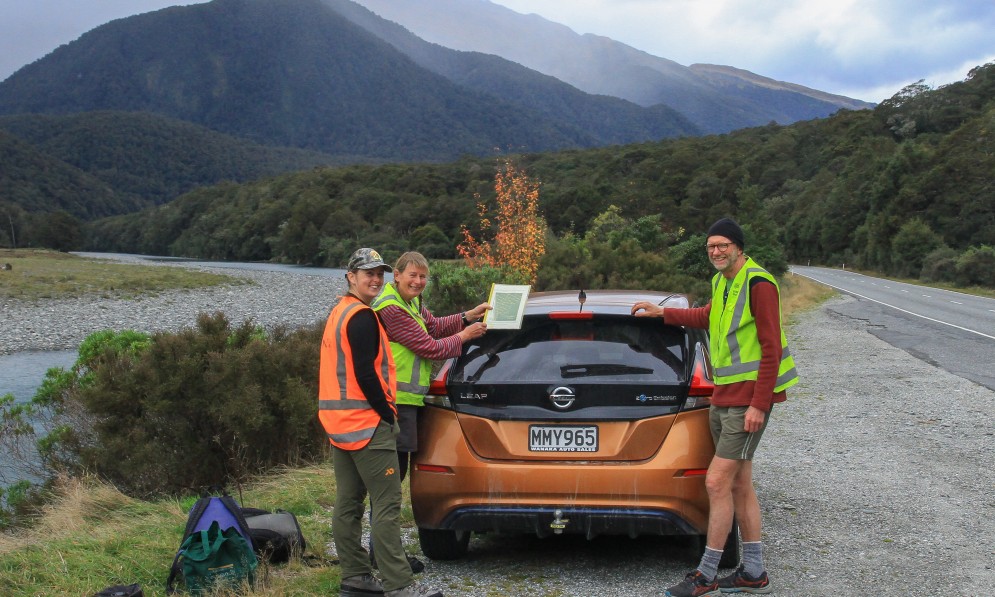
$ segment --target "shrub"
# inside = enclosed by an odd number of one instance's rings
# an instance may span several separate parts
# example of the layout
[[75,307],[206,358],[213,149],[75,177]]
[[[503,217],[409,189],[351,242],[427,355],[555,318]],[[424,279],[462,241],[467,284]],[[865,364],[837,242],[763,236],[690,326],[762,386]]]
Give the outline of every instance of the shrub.
[[508,268],[498,268],[484,265],[475,268],[444,262],[434,262],[430,267],[431,282],[424,292],[425,303],[434,314],[441,316],[470,309],[487,300],[492,283],[527,284],[526,273]]
[[77,474],[90,470],[131,495],[148,496],[236,482],[273,467],[317,460],[325,456],[328,443],[317,419],[318,353],[322,328],[319,324],[291,332],[279,327],[267,335],[249,320],[234,328],[222,313],[199,315],[196,329],[154,335],[142,348],[140,343],[122,344],[124,336],[102,333],[89,337],[81,349],[81,364],[67,384],[63,377],[60,389],[50,388],[44,400],[56,406],[63,424],[54,426],[41,444],[43,457],[49,469]]
[[707,238],[705,233],[699,233],[691,236],[670,248],[669,253],[670,260],[677,271],[686,276],[702,280],[710,280],[715,273],[715,269],[710,262],[705,247]]
[[956,268],[957,282],[963,286],[977,285],[995,289],[995,247],[984,245],[979,247],[970,247],[957,259]]
[[943,245],[942,239],[920,218],[913,218],[903,224],[891,241],[891,272],[895,275],[908,278],[913,276],[922,271],[925,259],[929,254]]
[[919,277],[923,282],[932,283],[955,283],[957,276],[957,272],[956,268],[957,264],[958,254],[955,250],[946,246],[943,246],[932,251],[923,258],[923,262]]

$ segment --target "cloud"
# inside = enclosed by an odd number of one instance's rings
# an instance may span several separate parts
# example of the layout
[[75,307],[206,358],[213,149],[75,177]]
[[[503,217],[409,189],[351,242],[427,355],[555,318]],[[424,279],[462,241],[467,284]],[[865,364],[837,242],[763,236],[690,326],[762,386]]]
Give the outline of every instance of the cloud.
[[[761,75],[870,101],[884,100],[908,83],[924,78],[936,85],[963,79],[970,68],[991,61],[995,50],[995,3],[991,0],[739,0],[489,0],[521,13],[536,13],[549,20],[564,24],[578,32],[603,35],[680,64],[713,63],[747,69]],[[88,31],[111,20],[175,5],[195,4],[206,0],[0,0],[0,79]]]
[[60,46],[71,42],[88,31],[110,21],[175,5],[186,5],[199,3],[205,0],[0,0],[0,55],[0,81],[20,68],[43,57]]
[[954,75],[943,83],[964,78],[964,64],[983,65],[995,50],[991,31],[995,31],[995,3],[990,0],[951,0],[941,3],[928,0],[492,0],[520,12],[534,12],[567,25],[579,32],[603,34],[648,52],[687,65],[698,62],[717,63],[743,68],[770,77],[876,101],[884,100],[909,81]]

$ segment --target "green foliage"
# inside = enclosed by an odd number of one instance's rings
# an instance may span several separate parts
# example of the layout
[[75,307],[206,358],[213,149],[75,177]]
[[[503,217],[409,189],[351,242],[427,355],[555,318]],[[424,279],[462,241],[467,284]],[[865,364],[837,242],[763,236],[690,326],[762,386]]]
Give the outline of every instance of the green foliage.
[[410,234],[409,241],[410,246],[415,247],[427,258],[431,259],[452,257],[453,251],[453,243],[439,227],[433,223],[429,223],[418,227]]
[[151,338],[147,333],[130,330],[125,330],[117,332],[110,330],[103,330],[91,334],[85,338],[78,348],[78,358],[76,366],[89,366],[107,351],[117,354],[125,354],[133,357],[150,346],[152,342]]
[[[9,225],[4,210],[22,209],[16,222],[17,246],[44,247],[60,250],[78,250],[82,245],[81,221],[139,211],[147,206],[165,203],[196,187],[228,181],[242,182],[289,171],[336,163],[332,156],[304,150],[268,147],[206,129],[200,126],[147,113],[99,112],[54,116],[30,114],[0,117],[0,155],[4,155],[4,167],[0,172],[0,218]],[[0,226],[0,246],[15,246],[9,238],[10,226]]]
[[574,289],[652,289],[684,292],[694,296],[707,296],[707,281],[713,270],[707,272],[706,276],[696,279],[672,261],[671,252],[647,250],[634,238],[615,237],[613,241],[618,244],[596,240],[597,234],[581,239],[568,233],[564,238],[547,240],[546,251],[541,263],[535,290]]
[[919,277],[923,282],[930,283],[945,283],[952,284],[956,282],[956,269],[958,254],[956,250],[943,246],[932,251],[923,258],[923,264]]
[[987,245],[978,247],[970,247],[958,258],[956,264],[957,282],[963,286],[976,285],[990,288],[995,287],[995,248]]
[[4,488],[0,486],[0,530],[5,530],[14,526],[28,515],[36,513],[36,507],[41,499],[40,491],[37,486],[24,479],[11,484]]
[[97,332],[86,339],[71,373],[50,370],[33,406],[50,410],[45,435],[37,442],[48,474],[93,472],[131,495],[160,495],[208,485],[240,481],[269,468],[318,459],[325,454],[324,436],[317,421],[317,365],[321,331],[320,325],[293,331],[278,328],[269,333],[249,321],[233,327],[223,314],[199,315],[197,328],[150,337],[133,332]]
[[690,236],[670,249],[670,257],[677,270],[693,278],[709,281],[716,272],[708,258],[705,248],[707,238],[706,234],[702,232]]
[[444,262],[433,262],[430,269],[431,282],[424,292],[425,303],[433,313],[439,316],[468,310],[487,300],[492,283],[519,284],[528,284],[520,272],[508,268],[502,269],[485,266],[472,269],[461,264]]
[[915,277],[922,271],[925,257],[943,245],[942,239],[924,222],[917,217],[904,223],[892,239],[891,246],[892,263],[891,270],[895,275],[902,277]]

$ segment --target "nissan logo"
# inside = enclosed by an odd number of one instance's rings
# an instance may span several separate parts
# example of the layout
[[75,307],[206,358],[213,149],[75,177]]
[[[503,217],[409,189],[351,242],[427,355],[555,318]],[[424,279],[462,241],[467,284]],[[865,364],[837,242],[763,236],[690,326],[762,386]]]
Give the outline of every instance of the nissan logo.
[[576,398],[573,388],[561,386],[562,387],[557,387],[550,392],[549,398],[554,407],[560,410],[567,410],[572,406],[576,399]]

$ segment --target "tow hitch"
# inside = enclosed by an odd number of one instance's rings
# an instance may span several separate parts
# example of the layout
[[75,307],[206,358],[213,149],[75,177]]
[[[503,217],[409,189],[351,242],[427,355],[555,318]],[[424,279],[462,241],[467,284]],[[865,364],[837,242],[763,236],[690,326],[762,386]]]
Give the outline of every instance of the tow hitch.
[[566,526],[569,522],[569,519],[562,518],[563,512],[559,509],[554,510],[554,518],[549,527],[553,530],[554,534],[562,534]]

